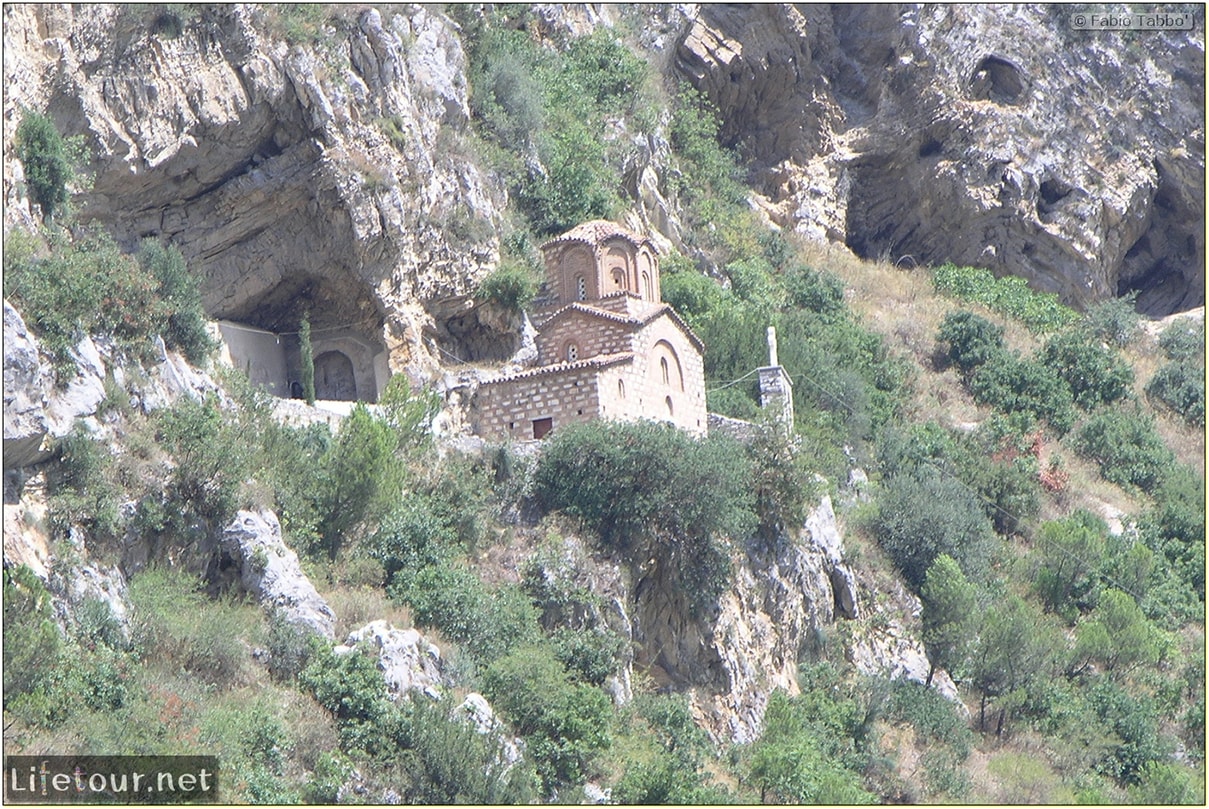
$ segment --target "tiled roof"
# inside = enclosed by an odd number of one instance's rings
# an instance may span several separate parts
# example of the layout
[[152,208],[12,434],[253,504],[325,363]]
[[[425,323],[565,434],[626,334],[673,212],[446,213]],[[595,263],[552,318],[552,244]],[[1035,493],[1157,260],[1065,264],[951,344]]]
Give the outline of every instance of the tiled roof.
[[507,382],[544,375],[591,368],[602,368],[634,360],[634,352],[621,352],[613,354],[599,355],[582,360],[571,362],[562,362],[518,372],[483,381],[479,384],[486,385]]
[[542,249],[558,243],[573,241],[578,241],[597,246],[606,240],[615,237],[622,237],[637,246],[649,241],[646,237],[634,233],[612,222],[605,220],[592,220],[578,225],[541,245]]
[[580,312],[631,327],[642,327],[666,312],[677,326],[682,329],[699,351],[704,352],[705,348],[703,341],[695,334],[689,326],[670,304],[662,303],[653,305],[650,309],[636,317],[624,315],[580,302],[573,302],[557,310],[536,327],[541,331],[554,322],[572,312]]

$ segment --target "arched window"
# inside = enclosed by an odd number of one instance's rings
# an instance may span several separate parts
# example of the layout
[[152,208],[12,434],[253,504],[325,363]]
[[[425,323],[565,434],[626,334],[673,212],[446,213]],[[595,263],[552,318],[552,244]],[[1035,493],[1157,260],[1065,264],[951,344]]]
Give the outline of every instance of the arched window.
[[579,350],[577,344],[573,342],[571,342],[566,345],[565,354],[566,360],[573,363],[579,359]]
[[625,390],[624,381],[619,379],[618,382],[618,396],[621,400],[625,398]]
[[669,365],[666,357],[661,357],[660,360],[662,383],[666,385],[670,384],[669,377]]
[[622,290],[626,288],[625,277],[625,271],[621,268],[614,268],[612,271],[612,276],[614,284],[614,288],[617,290]]
[[653,299],[650,282],[650,277],[649,273],[644,271],[641,277],[641,297],[644,299],[649,300]]
[[673,401],[671,396],[667,396],[665,399],[665,403],[667,408],[669,418],[670,417],[674,417]]
[[587,285],[586,276],[581,275],[576,278],[576,288],[577,300],[582,301],[587,300]]

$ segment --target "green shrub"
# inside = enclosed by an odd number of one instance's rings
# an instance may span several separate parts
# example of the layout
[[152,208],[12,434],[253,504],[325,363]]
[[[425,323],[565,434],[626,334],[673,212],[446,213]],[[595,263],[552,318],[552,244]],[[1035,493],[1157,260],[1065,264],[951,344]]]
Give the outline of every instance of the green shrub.
[[434,805],[463,804],[495,805],[533,803],[535,796],[535,776],[526,763],[509,764],[498,736],[479,734],[472,723],[454,715],[449,701],[431,702],[424,698],[414,698],[405,703],[405,747],[396,754],[408,776],[403,791],[404,801],[409,804]]
[[601,686],[608,677],[617,671],[623,640],[620,636],[602,629],[598,630],[575,629],[568,627],[560,627],[550,636],[556,657],[575,678],[594,686]]
[[1159,732],[1159,718],[1153,698],[1148,694],[1117,684],[1105,677],[1096,681],[1088,691],[1088,701],[1100,721],[1117,736],[1118,742],[1096,765],[1097,771],[1112,777],[1124,785],[1139,785],[1147,768],[1166,759],[1170,747],[1162,741]]
[[72,171],[67,155],[66,144],[51,120],[47,116],[32,110],[25,110],[15,136],[16,154],[22,165],[26,184],[33,201],[40,206],[45,220],[52,221],[55,213],[63,208],[68,200],[67,183],[72,179]]
[[1169,363],[1161,367],[1147,384],[1146,389],[1147,396],[1161,401],[1178,413],[1190,424],[1200,427],[1205,425],[1205,369],[1203,361],[1182,360]]
[[1203,355],[1205,348],[1204,324],[1202,320],[1181,319],[1174,322],[1166,328],[1160,336],[1159,341],[1160,346],[1168,358],[1176,361],[1190,359]]
[[966,759],[972,747],[973,737],[964,718],[959,714],[955,704],[934,690],[901,678],[892,684],[887,714],[889,718],[912,725],[920,736],[943,745],[950,749],[960,761]]
[[259,613],[253,608],[242,608],[231,600],[210,601],[202,591],[201,581],[181,571],[153,567],[133,577],[129,586],[129,597],[133,607],[131,623],[132,643],[144,661],[174,672],[182,670],[203,683],[228,687],[240,682],[251,663],[250,656],[240,636],[240,630],[253,622],[259,623]]
[[925,686],[930,686],[936,669],[940,668],[957,675],[968,657],[976,630],[976,589],[966,578],[955,560],[947,554],[940,554],[927,569],[920,593],[922,604],[921,614],[922,636],[930,666]]
[[1125,347],[1133,340],[1137,333],[1140,316],[1136,310],[1136,301],[1138,292],[1134,291],[1122,297],[1107,299],[1091,306],[1085,312],[1081,326],[1094,339],[1119,347]]
[[535,297],[539,284],[539,280],[531,268],[519,263],[505,263],[485,278],[475,294],[476,298],[491,301],[510,310],[519,311],[528,306]]
[[407,497],[384,520],[382,525],[369,540],[370,553],[382,563],[388,584],[398,581],[405,588],[422,569],[448,561],[456,542],[456,537],[449,527],[434,513],[428,498],[413,495]]
[[397,493],[406,470],[396,453],[400,438],[389,422],[372,414],[362,403],[356,403],[349,417],[342,422],[338,433],[322,463],[324,488],[321,500],[319,529],[323,550],[334,560],[353,528],[363,521],[373,519]]
[[1143,765],[1138,774],[1138,783],[1129,789],[1130,802],[1139,805],[1203,805],[1205,801],[1204,781],[1188,768],[1169,762],[1150,761]]
[[844,297],[844,290],[842,281],[829,273],[818,271],[803,265],[794,265],[785,275],[784,282],[790,303],[795,307],[808,310],[828,318],[840,319],[847,316],[848,309]]
[[1116,350],[1076,330],[1070,330],[1052,337],[1043,347],[1039,359],[1069,386],[1075,403],[1085,410],[1091,410],[1101,405],[1115,402],[1126,396],[1133,381],[1133,371]]
[[965,310],[959,310],[947,313],[937,334],[937,340],[949,343],[948,357],[964,371],[970,371],[984,364],[994,355],[1004,350],[1004,329],[988,320]]
[[44,695],[53,682],[53,675],[62,664],[61,659],[67,650],[65,639],[53,619],[51,596],[35,573],[24,565],[3,568],[3,701],[6,712],[19,697],[39,692]]
[[922,472],[918,475],[907,473],[896,475],[887,480],[877,500],[877,507],[871,526],[878,541],[914,589],[922,585],[927,570],[939,555],[946,554],[953,558],[968,576],[978,578],[986,565],[992,540],[991,529],[978,499],[966,486],[948,476]]
[[1074,446],[1079,453],[1097,463],[1104,478],[1119,485],[1136,487],[1148,492],[1154,491],[1170,472],[1175,462],[1174,455],[1162,441],[1156,430],[1153,417],[1137,408],[1114,408],[1099,411],[1076,433]]
[[202,306],[199,279],[189,273],[182,255],[176,246],[165,246],[152,239],[144,239],[137,257],[141,267],[157,281],[157,294],[165,310],[166,322],[162,328],[162,335],[167,347],[179,349],[193,365],[202,365],[219,345],[207,330],[207,317]]
[[993,310],[1016,318],[1031,331],[1038,333],[1055,331],[1074,323],[1078,318],[1077,313],[1058,302],[1057,295],[1033,292],[1023,278],[1008,276],[997,279],[989,270],[970,267],[958,267],[952,264],[945,264],[933,270],[933,285],[938,293],[982,304]]
[[236,512],[240,486],[249,471],[251,450],[237,426],[228,420],[220,410],[216,399],[211,396],[204,403],[183,396],[174,407],[156,412],[157,437],[171,452],[176,463],[170,483],[169,495],[175,506],[169,524],[178,530],[187,526],[191,514],[213,524],[227,520]]
[[746,764],[746,779],[759,790],[761,803],[773,802],[846,805],[875,803],[875,796],[863,789],[858,773],[844,766],[837,755],[837,749],[850,741],[864,714],[851,699],[838,699],[834,689],[829,689],[812,700],[810,690],[805,687],[803,695],[795,699],[787,698],[782,691],[775,691],[769,698],[763,735],[752,745]]
[[84,335],[108,334],[139,358],[151,358],[151,337],[162,334],[167,346],[180,348],[193,363],[203,362],[215,345],[207,331],[196,280],[189,276],[178,250],[145,240],[137,259],[122,253],[106,232],[95,229],[82,231],[71,237],[62,232],[51,236],[48,255],[40,256],[18,242],[17,257],[5,256],[4,293],[20,311],[52,357],[61,382],[65,384],[75,372],[70,352]]
[[572,681],[547,646],[525,646],[498,660],[487,669],[483,676],[484,692],[493,705],[526,740],[526,746],[547,791],[557,786],[580,783],[587,773],[590,761],[610,744],[608,727],[611,710],[608,699],[599,689]]
[[713,279],[691,268],[683,271],[669,274],[663,271],[661,281],[661,297],[668,303],[695,328],[701,319],[723,306],[730,293]]
[[1075,609],[1085,607],[1095,585],[1106,555],[1107,527],[1102,520],[1086,511],[1078,511],[1066,520],[1046,522],[1042,525],[1035,542],[1040,562],[1035,581],[1035,587],[1046,608],[1059,614],[1072,623],[1076,614]]
[[48,474],[48,502],[50,523],[64,534],[74,525],[83,526],[96,540],[111,539],[121,534],[121,522],[118,511],[119,490],[112,480],[112,458],[110,449],[92,436],[82,422],[77,421],[70,432],[55,442],[59,462]]
[[397,576],[390,590],[391,596],[411,604],[416,624],[436,628],[445,636],[457,643],[482,663],[490,663],[519,645],[535,639],[538,635],[536,613],[525,594],[513,584],[491,590],[467,567],[450,563],[440,563],[424,567],[408,581]]
[[543,451],[534,478],[536,499],[546,511],[558,510],[583,520],[606,544],[634,563],[643,563],[653,556],[676,573],[682,587],[696,608],[711,604],[729,579],[729,554],[724,544],[726,538],[744,539],[754,528],[753,497],[742,452],[732,442],[722,439],[697,439],[668,425],[651,422],[601,422],[569,426],[556,432]]
[[1067,432],[1075,421],[1072,393],[1068,385],[1051,369],[1041,363],[1001,351],[994,355],[974,372],[969,383],[970,391],[979,403],[988,404],[1005,413],[1023,415],[1031,419],[1044,420],[1059,434]]

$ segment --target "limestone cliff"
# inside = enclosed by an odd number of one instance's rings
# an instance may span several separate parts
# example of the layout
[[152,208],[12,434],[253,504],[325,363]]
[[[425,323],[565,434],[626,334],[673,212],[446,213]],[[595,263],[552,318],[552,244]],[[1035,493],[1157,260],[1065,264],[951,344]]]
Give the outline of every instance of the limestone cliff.
[[[497,228],[506,194],[456,147],[468,123],[465,59],[456,29],[446,18],[413,5],[384,18],[376,9],[342,10],[319,30],[314,42],[290,46],[279,32],[285,6],[202,6],[191,12],[142,6],[27,4],[4,8],[5,84],[4,143],[10,147],[23,107],[45,110],[63,134],[83,135],[91,157],[87,173],[95,178],[74,198],[81,220],[101,222],[128,245],[147,236],[173,242],[201,277],[208,314],[274,331],[293,331],[305,306],[316,329],[344,328],[390,352],[392,370],[430,371],[434,362],[422,347],[421,331],[432,325],[424,307],[473,290],[484,272],[498,261]],[[6,149],[4,191],[9,223],[32,219],[21,188],[21,166]]]
[[702,5],[696,10],[676,52],[678,70],[716,104],[724,121],[722,136],[750,161],[760,204],[778,224],[813,238],[844,242],[862,257],[885,257],[911,265],[951,261],[1022,276],[1077,307],[1138,289],[1140,310],[1157,315],[1192,308],[1204,302],[1205,240],[1204,39],[1198,31],[1112,33],[1073,30],[1064,7],[964,5]]

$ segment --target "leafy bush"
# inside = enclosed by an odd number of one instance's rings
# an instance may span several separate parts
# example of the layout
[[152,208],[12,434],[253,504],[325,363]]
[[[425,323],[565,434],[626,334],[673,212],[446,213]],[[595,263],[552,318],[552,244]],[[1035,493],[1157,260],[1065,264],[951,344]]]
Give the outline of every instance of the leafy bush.
[[1040,560],[1035,586],[1046,608],[1059,614],[1072,623],[1076,614],[1075,609],[1087,606],[1086,599],[1090,596],[1105,558],[1107,527],[1102,520],[1086,511],[1079,511],[1067,519],[1047,522],[1042,525],[1035,542]]
[[1070,388],[1075,403],[1085,410],[1091,410],[1103,404],[1110,404],[1126,396],[1133,381],[1133,371],[1116,350],[1075,329],[1053,336],[1045,345],[1040,354],[1040,361],[1058,375]]
[[441,563],[422,568],[411,580],[397,578],[390,590],[392,596],[412,605],[415,622],[419,625],[433,627],[465,649],[480,662],[488,663],[501,657],[519,645],[538,637],[536,614],[528,599],[518,587],[507,585],[492,591],[467,567],[450,563]]
[[1052,332],[1074,323],[1078,318],[1077,313],[1058,302],[1057,295],[1033,292],[1023,278],[1008,276],[997,279],[989,270],[970,267],[958,267],[952,264],[945,264],[933,270],[933,285],[938,293],[982,304],[993,310],[1016,318],[1031,331],[1038,333]]
[[41,207],[44,218],[48,221],[53,220],[54,214],[68,202],[67,182],[73,177],[64,139],[47,116],[32,110],[25,110],[15,136],[17,156],[22,165],[26,183],[33,201]]
[[1145,389],[1148,396],[1161,401],[1178,413],[1190,424],[1200,427],[1205,425],[1205,369],[1203,361],[1182,360],[1169,363],[1161,367],[1147,384]]
[[878,498],[876,513],[871,522],[874,535],[913,588],[918,590],[924,582],[926,572],[939,555],[946,554],[953,558],[968,576],[978,577],[985,567],[992,538],[990,527],[979,501],[967,487],[947,475],[905,473],[890,477]]
[[742,451],[730,441],[718,438],[696,439],[668,425],[651,422],[603,422],[569,426],[555,433],[544,449],[535,473],[535,496],[545,511],[559,510],[583,520],[606,544],[637,564],[654,556],[677,573],[682,587],[697,607],[712,603],[729,578],[729,555],[723,543],[726,537],[745,538],[754,528],[753,498]]
[[520,311],[531,303],[537,292],[539,281],[533,270],[521,263],[505,263],[485,278],[475,294],[478,299],[491,301],[513,311]]
[[162,334],[167,345],[180,348],[193,362],[203,361],[214,345],[206,329],[196,281],[189,276],[178,250],[150,241],[145,242],[137,260],[121,252],[108,234],[96,229],[81,232],[72,237],[60,232],[51,236],[48,255],[41,257],[27,247],[5,257],[4,294],[16,305],[51,355],[63,384],[75,373],[70,353],[84,335],[106,333],[139,357],[150,357],[151,337]]
[[1085,312],[1081,326],[1093,339],[1120,347],[1128,346],[1137,333],[1140,316],[1136,310],[1136,300],[1138,292],[1134,291],[1122,297],[1108,299],[1093,305]]
[[1063,380],[1046,365],[1005,352],[994,355],[974,372],[969,383],[971,393],[978,402],[988,404],[1005,413],[1022,414],[1031,419],[1044,420],[1058,433],[1066,433],[1074,423],[1075,415],[1071,390]]
[[949,343],[948,357],[964,371],[969,371],[984,364],[994,355],[1004,350],[1004,329],[988,320],[965,310],[956,310],[946,315],[937,334],[937,340]]
[[112,539],[120,534],[121,522],[118,511],[119,490],[112,480],[112,461],[111,450],[91,435],[83,423],[76,421],[69,433],[55,442],[59,463],[49,471],[47,478],[50,523],[65,534],[73,524],[86,528],[94,539]]
[[207,318],[201,303],[199,279],[189,273],[182,255],[176,246],[165,246],[152,239],[146,239],[141,243],[138,259],[140,266],[155,279],[158,285],[157,294],[165,311],[166,322],[162,330],[163,339],[169,348],[178,348],[191,363],[202,366],[218,345],[207,329]]
[[174,407],[157,412],[158,439],[171,450],[176,464],[172,474],[170,496],[175,502],[167,527],[182,531],[191,516],[214,523],[228,520],[236,510],[240,485],[249,471],[251,449],[235,424],[225,418],[213,396],[202,402],[183,396]]
[[484,692],[494,706],[526,740],[526,746],[547,791],[557,786],[578,783],[584,779],[590,760],[611,744],[608,729],[610,710],[608,698],[597,688],[572,682],[564,668],[545,646],[529,646],[519,648],[492,664],[483,675]]
[[66,649],[65,639],[53,619],[51,596],[35,573],[24,565],[3,568],[3,706],[7,712],[21,696],[40,692],[44,695],[53,682],[53,674],[59,667]]
[[795,265],[790,268],[783,279],[790,303],[795,307],[814,312],[826,318],[840,319],[847,316],[848,309],[844,297],[844,290],[842,281],[829,273],[818,271],[803,265]]
[[966,578],[955,560],[947,554],[940,554],[927,569],[920,593],[922,604],[921,614],[922,636],[930,666],[925,686],[930,686],[935,669],[940,668],[956,673],[968,657],[976,630],[976,589]]
[[909,680],[899,679],[892,684],[887,712],[887,717],[913,725],[919,735],[944,745],[953,751],[960,760],[964,760],[970,752],[973,738],[965,720],[958,712],[954,704],[936,691]]
[[431,702],[424,698],[407,700],[403,710],[405,717],[404,748],[396,754],[408,776],[402,793],[407,804],[440,805],[468,803],[493,805],[533,803],[536,785],[533,772],[525,763],[509,764],[504,755],[504,749],[498,736],[480,734],[471,722],[455,715],[449,701]]
[[836,755],[843,746],[850,744],[865,714],[853,700],[843,698],[831,687],[821,694],[814,694],[807,685],[801,698],[790,699],[780,691],[773,692],[769,699],[763,735],[752,746],[746,764],[747,779],[760,791],[760,802],[845,805],[875,803],[875,796],[863,789],[858,773],[844,766]]
[[322,465],[324,476],[324,494],[320,502],[320,530],[322,545],[330,559],[334,559],[354,526],[375,516],[398,491],[405,470],[395,453],[400,438],[388,422],[371,414],[364,404],[358,402],[344,421]]
[[1081,454],[1095,461],[1105,479],[1122,486],[1134,486],[1148,492],[1155,490],[1172,469],[1175,459],[1156,431],[1153,417],[1137,408],[1117,408],[1098,411],[1075,435],[1075,448]]
[[1159,341],[1160,346],[1168,358],[1176,361],[1195,358],[1204,354],[1205,344],[1204,323],[1200,320],[1181,319],[1174,322],[1166,328],[1160,336]]
[[1116,779],[1120,784],[1139,784],[1148,767],[1165,759],[1170,751],[1161,739],[1158,731],[1159,717],[1152,696],[1114,683],[1106,677],[1096,681],[1088,692],[1088,700],[1100,721],[1120,740],[1096,766],[1097,770]]
[[201,682],[228,687],[239,682],[250,665],[250,656],[238,633],[251,620],[259,621],[259,613],[253,607],[250,616],[231,600],[210,601],[201,590],[201,581],[183,572],[153,567],[138,574],[130,582],[129,595],[133,608],[131,625],[132,641],[144,660],[154,655],[155,664],[186,671]]

